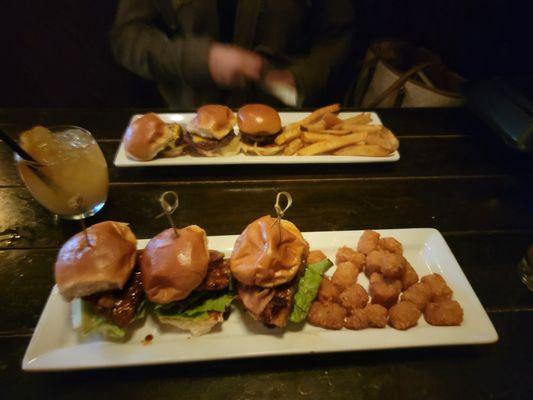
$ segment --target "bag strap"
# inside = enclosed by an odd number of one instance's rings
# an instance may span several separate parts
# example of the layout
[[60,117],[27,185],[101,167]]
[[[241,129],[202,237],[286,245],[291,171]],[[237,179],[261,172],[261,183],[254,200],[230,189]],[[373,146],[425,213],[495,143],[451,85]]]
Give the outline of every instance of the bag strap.
[[427,62],[414,66],[403,74],[376,98],[373,102],[369,104],[366,108],[373,108],[377,107],[380,103],[392,93],[402,87],[408,79],[419,71],[431,65],[437,64],[434,62]]
[[361,106],[362,100],[372,78],[371,70],[375,67],[380,58],[370,47],[365,56],[365,58],[359,65],[359,71],[356,77],[351,84],[344,97],[344,106]]

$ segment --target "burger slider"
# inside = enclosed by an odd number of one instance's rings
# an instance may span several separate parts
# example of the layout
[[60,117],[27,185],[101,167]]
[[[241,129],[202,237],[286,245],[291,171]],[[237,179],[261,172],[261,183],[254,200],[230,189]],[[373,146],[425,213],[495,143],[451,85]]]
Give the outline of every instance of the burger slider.
[[174,157],[182,154],[186,146],[183,140],[182,129],[180,125],[175,123],[168,124],[163,121],[154,113],[148,113],[136,119],[131,123],[126,132],[123,140],[126,153],[128,157],[138,161],[148,161],[153,159],[157,156],[168,157]]
[[268,106],[261,104],[248,104],[239,109],[237,115],[237,120],[241,138],[243,151],[247,153],[253,153],[259,155],[273,155],[278,153],[284,148],[275,144],[275,139],[281,131],[281,121],[278,112],[274,109]]
[[230,260],[231,273],[238,282],[237,289],[239,297],[245,309],[257,320],[261,321],[269,327],[285,327],[293,306],[298,279],[306,261],[309,247],[298,228],[290,221],[282,219],[278,220],[270,216],[263,216],[248,225],[236,241]]
[[208,250],[206,232],[195,224],[175,231],[172,227],[162,232],[150,240],[142,254],[141,261],[141,266],[144,288],[148,300],[156,304],[153,311],[161,323],[172,325],[184,330],[188,330],[195,336],[207,333],[217,324],[223,322],[223,315],[229,308],[234,296],[229,290],[230,275],[228,266],[222,253]]
[[61,295],[71,302],[71,319],[73,327],[83,336],[93,333],[98,333],[112,339],[123,339],[127,333],[126,328],[134,321],[144,317],[145,313],[143,289],[140,270],[136,268],[137,251],[136,246],[136,238],[126,223],[106,221],[92,226],[70,238],[60,250],[55,265],[55,280]]
[[230,156],[240,153],[240,140],[234,133],[235,116],[231,109],[223,105],[209,104],[199,108],[195,117],[187,126],[187,131],[184,138],[190,147],[195,150],[198,154],[206,156]]

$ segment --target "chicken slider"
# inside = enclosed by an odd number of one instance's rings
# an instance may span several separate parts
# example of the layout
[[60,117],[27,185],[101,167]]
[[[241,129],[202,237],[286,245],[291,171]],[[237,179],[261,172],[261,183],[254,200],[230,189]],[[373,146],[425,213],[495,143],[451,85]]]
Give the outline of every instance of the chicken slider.
[[126,223],[106,221],[92,226],[70,238],[60,250],[55,265],[55,280],[60,294],[71,303],[71,314],[73,327],[83,335],[96,332],[113,339],[120,339],[126,336],[126,328],[131,322],[144,316],[144,299],[140,271],[135,269],[137,252],[136,245],[136,238]]
[[160,322],[172,325],[184,330],[188,330],[194,335],[201,335],[210,331],[214,326],[223,321],[223,315],[230,305],[234,295],[228,291],[229,281],[229,268],[221,253],[208,250],[208,243],[205,231],[196,225],[192,225],[175,231],[171,228],[160,233],[149,241],[141,257],[141,268],[143,275],[144,290],[149,301],[156,304],[154,311]]

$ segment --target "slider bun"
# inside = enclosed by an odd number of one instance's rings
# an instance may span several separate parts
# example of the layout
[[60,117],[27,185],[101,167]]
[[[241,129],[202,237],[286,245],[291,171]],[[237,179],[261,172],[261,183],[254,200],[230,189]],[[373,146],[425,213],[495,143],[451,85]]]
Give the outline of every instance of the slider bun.
[[241,147],[244,152],[248,154],[253,154],[261,156],[270,156],[275,155],[279,153],[283,150],[284,146],[279,146],[274,144],[265,146],[261,146],[256,144],[253,145],[247,144],[243,142]]
[[60,250],[55,265],[55,279],[60,293],[69,300],[76,297],[82,297],[107,290],[122,289],[129,277],[135,265],[136,255],[136,237],[130,229],[127,224],[113,221],[106,221],[90,226],[87,230],[91,246],[88,246],[83,232],[78,233],[69,239]]
[[126,132],[123,140],[126,153],[131,158],[140,161],[147,161],[152,159],[172,141],[175,139],[174,133],[167,126],[155,113],[148,113],[136,119],[131,123]]
[[242,133],[255,136],[269,136],[278,133],[281,128],[281,121],[278,112],[271,107],[261,104],[249,104],[242,107],[238,110],[237,119],[239,129]]
[[209,261],[209,254],[207,244],[206,232],[195,224],[178,230],[178,238],[175,234],[174,230],[170,228],[160,233],[149,241],[141,257],[141,267],[144,290],[148,299],[153,302],[163,304],[184,299],[202,282],[206,275]]
[[209,104],[198,108],[196,116],[187,126],[188,131],[207,138],[213,138],[219,140],[225,137],[232,130],[235,123],[235,116],[231,109],[223,105],[213,104]]
[[295,277],[307,255],[309,247],[298,228],[288,220],[281,220],[281,238],[278,224],[273,223],[277,220],[270,216],[263,216],[248,225],[236,241],[230,260],[230,268],[233,275],[239,282],[245,285],[256,285],[262,287],[273,287],[289,282]]

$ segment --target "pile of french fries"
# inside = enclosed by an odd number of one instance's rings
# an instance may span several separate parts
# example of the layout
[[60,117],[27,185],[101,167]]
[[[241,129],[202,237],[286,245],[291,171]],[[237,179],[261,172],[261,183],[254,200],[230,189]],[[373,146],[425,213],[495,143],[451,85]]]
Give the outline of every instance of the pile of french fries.
[[297,155],[304,156],[326,154],[345,156],[359,156],[382,157],[389,155],[398,149],[399,141],[391,131],[381,125],[371,125],[371,116],[367,112],[343,120],[337,117],[340,110],[340,104],[333,104],[316,110],[302,120],[285,126],[281,134],[276,138],[275,143],[284,147],[283,155]]

